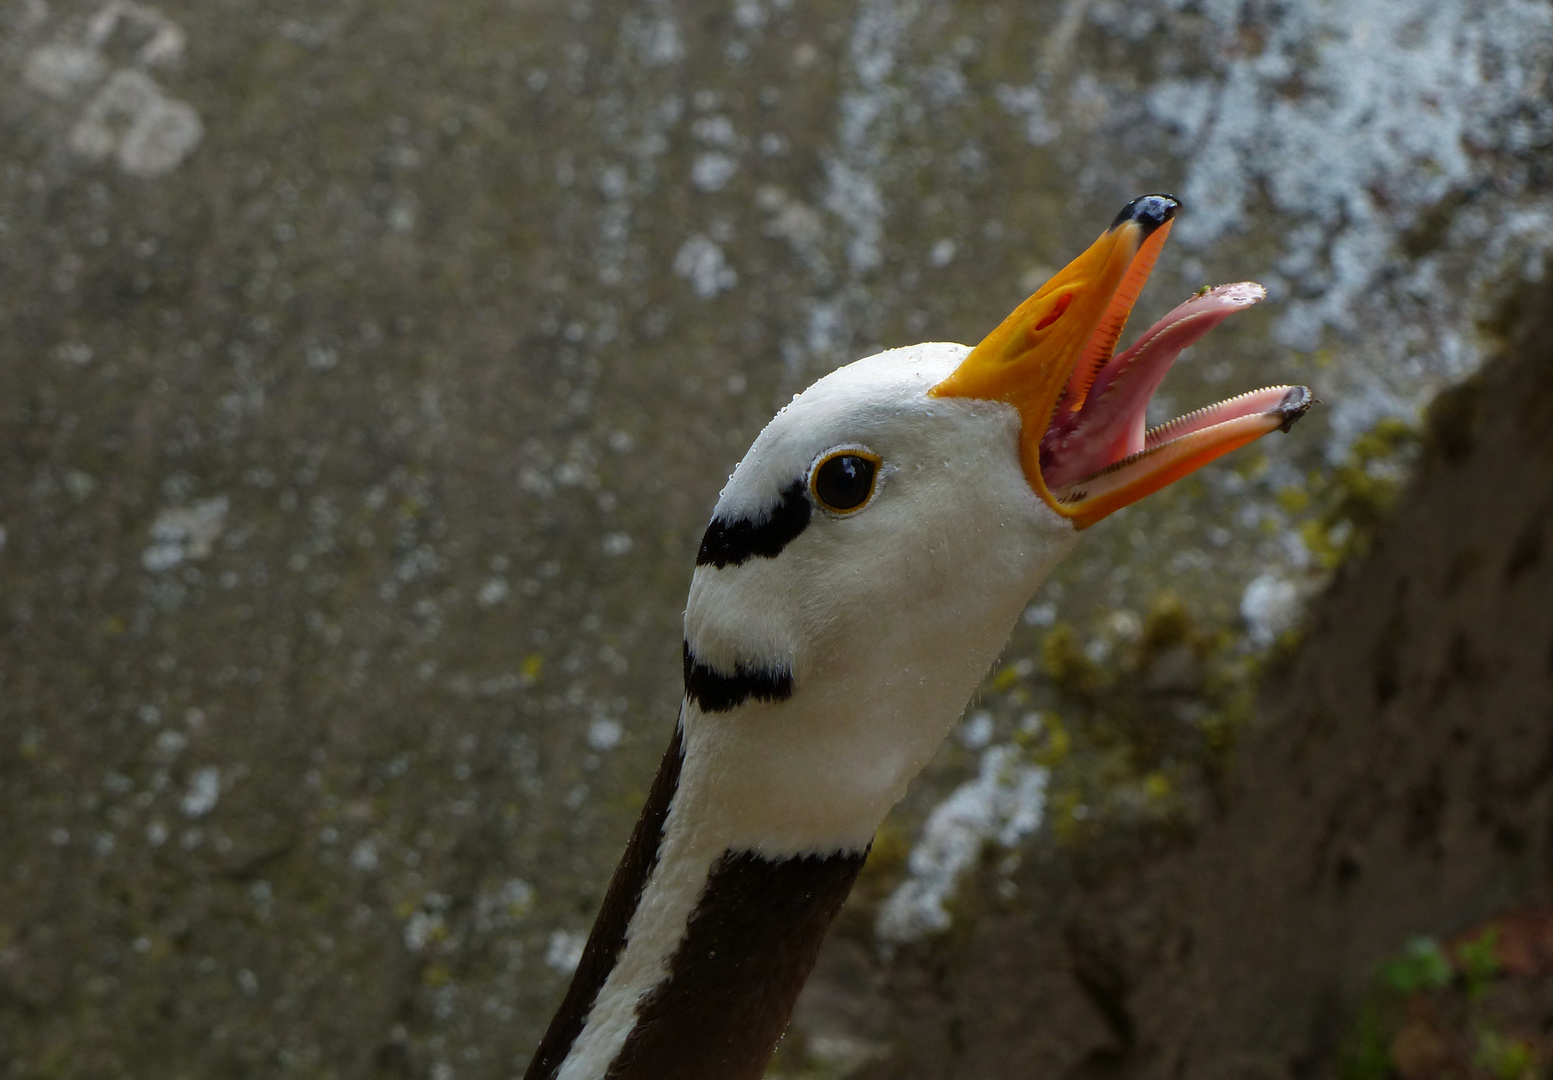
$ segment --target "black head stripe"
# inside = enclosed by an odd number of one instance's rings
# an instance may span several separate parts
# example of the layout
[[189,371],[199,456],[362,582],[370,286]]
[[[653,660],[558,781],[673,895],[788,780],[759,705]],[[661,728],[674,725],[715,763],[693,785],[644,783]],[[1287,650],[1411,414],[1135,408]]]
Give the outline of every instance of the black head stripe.
[[718,568],[740,565],[752,557],[774,558],[808,526],[811,516],[811,507],[803,480],[797,480],[783,490],[779,501],[760,518],[742,518],[733,522],[713,518],[704,535],[696,559],[696,566],[711,565]]
[[705,713],[727,712],[751,699],[764,702],[785,701],[792,696],[793,678],[791,670],[787,666],[759,667],[740,662],[731,675],[717,671],[697,659],[686,641],[683,651],[685,695]]

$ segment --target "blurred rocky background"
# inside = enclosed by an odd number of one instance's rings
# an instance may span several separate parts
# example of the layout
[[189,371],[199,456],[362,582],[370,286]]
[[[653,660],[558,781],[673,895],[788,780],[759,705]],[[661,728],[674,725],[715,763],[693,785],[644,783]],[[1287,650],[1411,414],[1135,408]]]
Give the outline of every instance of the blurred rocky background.
[[[1553,236],[1553,8],[1544,1],[1389,0],[1351,5],[1211,0],[899,0],[167,2],[9,0],[0,10],[0,1066],[16,1077],[503,1077],[520,1075],[568,975],[678,709],[679,618],[696,542],[722,479],[775,407],[820,374],[877,348],[931,338],[973,342],[1143,191],[1176,191],[1187,207],[1139,313],[1145,323],[1202,284],[1256,278],[1271,297],[1193,350],[1166,384],[1158,419],[1262,383],[1308,381],[1327,404],[1308,421],[1103,524],[1028,610],[1002,666],[882,836],[775,1069],[789,1076],[1259,1075],[1522,1075],[1550,1058],[1535,993],[1486,1020],[1471,978],[1538,967],[1473,964],[1451,943],[1506,910],[1548,899],[1548,750],[1547,355],[1523,327],[1553,303],[1538,284]],[[1392,998],[1374,999],[1375,971],[1401,971]]]

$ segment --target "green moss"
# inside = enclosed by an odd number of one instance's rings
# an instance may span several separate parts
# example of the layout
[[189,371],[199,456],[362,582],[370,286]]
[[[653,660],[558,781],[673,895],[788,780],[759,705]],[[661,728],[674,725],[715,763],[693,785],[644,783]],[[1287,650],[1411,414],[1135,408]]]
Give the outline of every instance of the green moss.
[[1463,976],[1467,997],[1474,1000],[1482,997],[1491,981],[1499,975],[1498,941],[1499,935],[1497,927],[1490,926],[1477,937],[1457,945],[1454,954]]
[[877,829],[865,864],[837,920],[835,932],[865,943],[871,943],[879,907],[904,876],[911,847],[911,837],[895,818],[889,818]]
[[1472,1062],[1495,1080],[1522,1080],[1533,1075],[1536,1064],[1532,1047],[1527,1041],[1504,1035],[1494,1031],[1481,1031],[1479,1036]]
[[1444,951],[1434,939],[1426,937],[1412,939],[1400,955],[1383,964],[1378,973],[1379,983],[1392,992],[1405,995],[1421,991],[1442,989],[1450,984],[1452,976],[1451,964]]
[[1420,448],[1421,440],[1416,428],[1397,418],[1386,418],[1354,442],[1343,462],[1334,468],[1311,471],[1304,485],[1283,489],[1278,496],[1279,505],[1294,516],[1305,518],[1298,526],[1300,537],[1321,568],[1330,569],[1366,550],[1384,525],[1388,522]]
[[1047,797],[1047,815],[1056,838],[1067,844],[1083,843],[1116,826],[1172,831],[1191,826],[1203,797],[1216,783],[1233,748],[1236,733],[1249,715],[1256,661],[1235,648],[1236,638],[1228,628],[1202,625],[1172,592],[1158,594],[1143,619],[1112,619],[1105,633],[1083,648],[1073,627],[1060,624],[1047,633],[1041,645],[1045,705],[1038,728],[1024,737],[1031,759],[1053,770]]
[[1391,1043],[1399,1022],[1393,1014],[1394,1009],[1386,1009],[1374,1002],[1367,1002],[1357,1015],[1346,1039],[1339,1049],[1336,1070],[1337,1080],[1387,1080],[1392,1076]]
[[1340,1080],[1382,1080],[1397,1076],[1436,1076],[1472,1080],[1523,1080],[1542,1075],[1553,1057],[1548,1039],[1537,1031],[1517,1031],[1526,1022],[1525,1010],[1514,1005],[1514,988],[1509,986],[1498,958],[1499,928],[1492,924],[1448,948],[1432,937],[1418,937],[1378,966],[1372,983],[1339,1047],[1334,1074]]

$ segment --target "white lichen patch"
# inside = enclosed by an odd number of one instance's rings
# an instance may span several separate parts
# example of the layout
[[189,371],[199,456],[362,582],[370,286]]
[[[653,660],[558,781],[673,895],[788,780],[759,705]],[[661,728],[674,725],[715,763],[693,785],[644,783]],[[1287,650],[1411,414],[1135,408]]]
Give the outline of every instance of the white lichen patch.
[[84,42],[91,48],[102,49],[121,31],[142,39],[135,57],[139,63],[150,66],[168,64],[181,59],[186,48],[186,36],[177,24],[156,8],[129,0],[110,0],[99,8],[87,25]]
[[1055,140],[1061,132],[1060,125],[1049,116],[1044,98],[1038,86],[1032,83],[1022,86],[1001,85],[996,88],[995,95],[999,103],[1007,112],[1023,121],[1025,138],[1033,146],[1046,146]]
[[1042,820],[1048,771],[1022,760],[1020,747],[1002,743],[983,752],[977,778],[960,786],[930,814],[908,859],[908,876],[882,904],[876,923],[876,933],[881,941],[891,944],[912,942],[948,928],[952,920],[945,904],[952,898],[963,875],[974,866],[985,843],[1010,847],[1035,830]]
[[484,935],[508,928],[531,913],[535,903],[535,891],[532,885],[520,878],[511,878],[494,889],[481,891],[476,898],[474,923],[476,930]]
[[623,728],[619,722],[608,718],[600,718],[591,722],[588,728],[587,739],[589,746],[596,751],[605,752],[615,749],[620,743],[623,737]]
[[764,185],[757,190],[755,198],[757,207],[767,213],[769,217],[762,230],[765,235],[785,240],[803,261],[810,272],[819,277],[829,274],[830,263],[825,254],[824,247],[827,237],[827,224],[821,212],[774,185]]
[[673,261],[673,271],[689,283],[694,293],[702,299],[709,299],[735,286],[738,279],[737,273],[728,263],[722,247],[705,234],[694,234],[681,245]]
[[203,559],[210,555],[215,542],[223,533],[229,502],[226,496],[219,496],[184,507],[169,507],[159,512],[150,529],[151,543],[142,553],[142,566],[154,572],[167,570],[189,560]]
[[211,812],[218,803],[221,792],[221,776],[219,768],[212,766],[206,766],[195,770],[190,777],[188,786],[180,802],[180,809],[188,818],[201,818]]
[[720,191],[726,186],[738,169],[738,162],[729,155],[714,151],[700,155],[692,165],[691,176],[692,183],[699,189],[708,193]]
[[928,265],[934,268],[941,268],[949,264],[954,258],[957,252],[957,245],[953,239],[945,237],[937,240],[929,251],[927,259]]
[[491,577],[482,584],[476,596],[477,603],[482,607],[490,607],[500,604],[509,598],[511,594],[511,588],[509,582],[503,577]]
[[190,105],[165,95],[155,81],[142,72],[125,68],[113,74],[86,108],[69,135],[70,148],[90,160],[104,160],[111,155],[123,171],[137,177],[154,178],[174,170],[192,151],[203,137],[203,126],[196,111]]
[[1301,608],[1300,590],[1294,582],[1270,573],[1264,573],[1252,580],[1245,588],[1239,606],[1239,613],[1246,623],[1251,640],[1261,648],[1271,644],[1279,635],[1293,626],[1298,618]]
[[42,45],[29,55],[23,71],[24,82],[31,88],[57,100],[67,99],[73,95],[100,82],[107,74],[107,63],[97,50],[81,45],[65,43]]
[[686,49],[682,34],[670,11],[665,8],[643,10],[634,9],[627,12],[621,22],[622,35],[640,60],[650,67],[660,67],[678,62],[686,56]]
[[825,205],[845,226],[847,263],[854,274],[863,274],[882,263],[887,207],[879,181],[890,155],[890,145],[909,95],[893,76],[909,30],[922,5],[898,0],[866,0],[859,7],[847,49],[851,78],[839,101],[838,148],[826,165],[827,187]]
[[700,141],[710,146],[729,148],[737,148],[741,141],[730,118],[723,115],[698,117],[692,124],[692,134]]
[[558,929],[551,933],[548,940],[544,960],[545,964],[553,970],[565,974],[571,974],[580,962],[587,938],[585,934]]
[[[47,42],[31,51],[23,67],[23,81],[29,88],[65,104],[95,90],[70,127],[66,143],[78,154],[92,161],[112,160],[125,174],[148,179],[159,177],[178,167],[202,140],[204,129],[198,113],[191,105],[167,93],[148,72],[149,68],[169,65],[182,58],[187,40],[181,28],[155,8],[122,0],[115,0],[100,7],[77,40]],[[130,63],[113,71],[105,49],[118,37],[140,42]]]
[[427,944],[446,933],[442,913],[434,911],[416,910],[410,915],[405,924],[402,937],[405,947],[414,954],[423,950]]
[[978,711],[964,719],[957,730],[957,735],[962,744],[970,749],[982,749],[992,741],[995,726],[992,715],[985,711]]
[[377,869],[380,861],[378,846],[372,838],[366,838],[354,845],[349,856],[349,862],[353,869],[363,873],[368,873]]

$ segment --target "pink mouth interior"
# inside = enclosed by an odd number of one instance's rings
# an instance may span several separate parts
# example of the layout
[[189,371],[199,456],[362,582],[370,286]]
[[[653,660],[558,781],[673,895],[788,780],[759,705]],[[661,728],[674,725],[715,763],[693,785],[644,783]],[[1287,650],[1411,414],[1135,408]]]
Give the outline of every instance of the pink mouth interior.
[[1279,405],[1289,387],[1275,387],[1254,391],[1191,413],[1148,431],[1144,425],[1148,403],[1179,354],[1227,317],[1264,299],[1267,291],[1257,283],[1244,282],[1219,286],[1189,298],[1145,331],[1132,346],[1113,357],[1106,352],[1080,364],[1091,369],[1073,373],[1041,443],[1041,474],[1052,491],[1089,477],[1130,456],[1230,420],[1271,411]]

